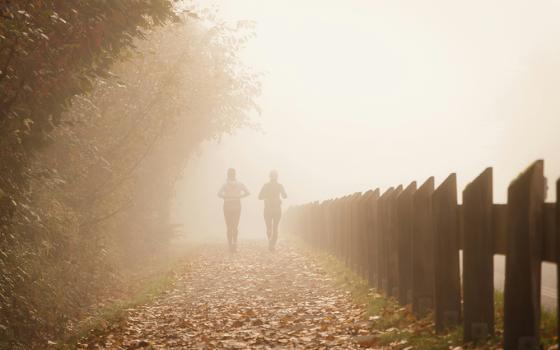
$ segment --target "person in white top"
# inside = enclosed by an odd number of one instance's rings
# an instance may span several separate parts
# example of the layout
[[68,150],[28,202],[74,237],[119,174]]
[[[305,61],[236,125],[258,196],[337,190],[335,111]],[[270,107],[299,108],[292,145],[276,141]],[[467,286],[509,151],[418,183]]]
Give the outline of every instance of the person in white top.
[[231,168],[227,170],[227,181],[223,185],[218,192],[218,196],[224,200],[223,208],[227,231],[227,237],[229,248],[231,253],[236,252],[238,231],[238,227],[241,211],[241,199],[248,196],[250,194],[245,185],[236,179],[236,173],[235,169]]

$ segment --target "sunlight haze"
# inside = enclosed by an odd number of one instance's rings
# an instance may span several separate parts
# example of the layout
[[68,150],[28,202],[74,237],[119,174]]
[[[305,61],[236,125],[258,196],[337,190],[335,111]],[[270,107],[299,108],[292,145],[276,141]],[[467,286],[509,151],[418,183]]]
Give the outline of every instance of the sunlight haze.
[[533,2],[527,1],[414,2],[410,1],[214,1],[219,16],[232,23],[238,20],[254,20],[256,37],[250,41],[243,56],[247,65],[263,75],[262,95],[259,100],[262,115],[253,117],[263,131],[244,129],[222,138],[220,142],[207,142],[201,147],[199,156],[191,160],[185,174],[189,175],[177,188],[177,221],[185,223],[186,231],[213,234],[223,231],[221,204],[215,193],[224,180],[226,168],[234,167],[253,195],[244,200],[244,213],[241,222],[242,235],[262,236],[261,205],[255,197],[271,169],[277,169],[289,195],[285,206],[316,200],[321,200],[377,187],[383,189],[415,180],[421,183],[429,176],[435,176],[437,185],[450,173],[457,172],[459,192],[486,167],[494,166],[494,202],[505,202],[508,183],[535,159],[543,158],[550,187],[547,200],[554,200],[554,183],[560,174],[560,161],[557,155],[560,145],[560,101],[558,97],[560,74],[556,67],[560,62],[560,27],[557,20],[560,4],[552,1]]

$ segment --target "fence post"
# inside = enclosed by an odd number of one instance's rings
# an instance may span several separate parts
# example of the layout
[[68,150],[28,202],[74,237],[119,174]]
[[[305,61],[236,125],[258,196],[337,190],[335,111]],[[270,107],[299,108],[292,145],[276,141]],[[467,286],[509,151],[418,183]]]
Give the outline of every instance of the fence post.
[[321,213],[322,227],[321,242],[321,246],[324,251],[324,252],[328,252],[329,248],[329,221],[328,206],[329,200],[325,200],[321,202]]
[[311,208],[312,227],[311,236],[311,241],[312,243],[314,248],[317,249],[317,236],[319,229],[319,225],[320,223],[318,219],[318,204],[316,201],[312,203]]
[[302,211],[300,221],[301,222],[300,227],[300,238],[307,242],[307,237],[306,232],[309,228],[308,219],[308,204],[306,204],[302,206],[301,211]]
[[346,210],[347,206],[348,196],[345,196],[341,202],[340,211],[340,218],[341,222],[340,229],[340,261],[346,264],[346,247],[347,233],[348,235],[347,228],[347,219]]
[[352,252],[353,248],[353,216],[354,194],[352,194],[348,200],[346,212],[347,218],[347,236],[346,243],[347,241],[346,252],[346,265],[349,269],[353,270]]
[[310,225],[310,230],[307,232],[309,236],[309,244],[310,242],[312,246],[315,250],[317,248],[315,244],[316,242],[315,237],[317,229],[316,210],[316,202],[312,202],[309,207]]
[[504,312],[504,346],[505,350],[532,349],[540,349],[539,327],[540,323],[541,271],[542,245],[543,211],[545,192],[545,179],[543,173],[544,162],[540,160],[534,163],[516,179],[508,187],[507,227],[508,232],[507,241],[506,269]]
[[338,198],[336,198],[331,200],[329,211],[331,219],[331,229],[330,247],[330,251],[333,256],[336,256],[337,238],[337,204]]
[[560,348],[560,301],[559,303],[560,297],[560,177],[556,183],[556,254],[557,276],[557,320],[558,348]]
[[330,199],[326,202],[325,206],[325,210],[326,230],[326,249],[329,254],[333,253],[332,249],[333,247],[333,229],[334,217],[332,209],[333,205],[333,201],[334,200]]
[[351,220],[352,224],[351,247],[350,255],[351,259],[351,267],[358,275],[360,271],[359,262],[359,250],[360,234],[361,226],[360,207],[360,203],[363,195],[359,192],[354,194],[353,199],[351,203]]
[[319,219],[321,223],[320,226],[320,232],[318,236],[319,244],[319,245],[323,251],[327,251],[327,246],[328,248],[327,241],[328,243],[327,237],[328,233],[327,232],[327,226],[326,205],[326,201],[324,201],[319,204],[318,210],[319,212]]
[[313,242],[312,241],[312,234],[314,229],[313,214],[313,203],[309,203],[307,206],[306,214],[307,218],[307,227],[304,234],[306,235],[306,240],[308,244]]
[[325,225],[323,209],[323,202],[317,202],[316,207],[317,228],[315,236],[316,242],[316,246],[320,248],[321,250],[324,249],[324,239]]
[[346,233],[345,234],[345,262],[347,267],[351,269],[351,256],[350,251],[351,253],[352,222],[351,211],[352,213],[351,206],[352,208],[353,195],[350,195],[346,201],[345,212],[346,223],[345,228]]
[[378,271],[377,266],[379,246],[378,243],[379,223],[378,218],[378,205],[380,193],[380,189],[375,189],[369,202],[368,211],[368,228],[367,233],[369,238],[367,246],[368,250],[368,269],[369,273],[368,277],[370,286],[376,286],[378,279]]
[[311,228],[308,233],[309,235],[309,241],[315,249],[316,247],[315,242],[316,244],[315,237],[317,230],[316,209],[316,202],[312,202],[310,205],[309,209],[310,221]]
[[368,215],[369,217],[368,208],[369,202],[373,192],[372,190],[366,191],[361,198],[358,209],[359,209],[360,226],[359,233],[358,253],[359,255],[358,259],[359,273],[362,278],[368,279],[368,266],[367,262],[369,250],[368,249],[368,237],[367,233],[368,225]]
[[463,192],[462,246],[463,250],[463,301],[464,323],[464,342],[486,338],[494,334],[494,303],[493,266],[494,244],[492,215],[493,209],[492,168],[486,168],[477,178],[467,185]]
[[378,269],[378,290],[379,290],[388,295],[389,294],[388,287],[388,245],[388,236],[389,234],[388,229],[389,219],[387,211],[388,203],[388,199],[394,190],[392,186],[384,192],[379,201],[378,212],[379,227],[378,236],[378,259],[377,263]]
[[354,200],[355,194],[351,194],[348,198],[345,211],[346,221],[345,254],[345,262],[347,267],[351,269],[353,268],[352,263],[352,246],[353,240],[352,242],[353,237],[352,232],[352,208]]
[[340,213],[340,207],[341,199],[340,197],[335,200],[335,202],[333,210],[334,220],[333,245],[333,249],[334,255],[340,259],[340,255],[339,252],[341,243],[340,238],[340,230],[341,226]]
[[301,209],[300,222],[301,230],[300,237],[307,239],[306,233],[309,228],[308,211],[309,204],[307,202],[306,204],[302,205]]
[[397,200],[398,234],[398,239],[399,247],[398,251],[399,269],[399,302],[403,305],[412,303],[412,241],[413,219],[413,195],[416,190],[416,182],[414,181],[406,187],[404,191],[400,193]]
[[387,200],[388,230],[388,265],[387,270],[388,274],[387,278],[388,282],[388,293],[391,297],[398,298],[399,294],[399,254],[398,227],[397,204],[397,197],[403,191],[403,186],[399,185],[390,195]]
[[413,277],[412,294],[413,300],[412,304],[413,312],[418,316],[422,317],[433,307],[434,287],[434,243],[431,208],[431,197],[434,190],[434,178],[430,177],[426,181],[415,193],[413,197],[413,252],[412,256],[413,264]]
[[459,222],[457,196],[456,174],[452,173],[444,181],[433,193],[432,203],[435,246],[434,256],[435,270],[435,279],[434,302],[436,332],[442,332],[448,328],[459,324],[461,312],[461,298],[459,252]]
[[337,206],[338,227],[337,228],[337,255],[340,261],[344,262],[343,248],[344,250],[344,224],[345,220],[344,215],[344,208],[346,197],[341,197]]
[[355,204],[355,194],[353,194],[349,200],[348,207],[348,218],[349,222],[348,229],[348,248],[347,246],[348,267],[352,270],[354,270],[354,255],[353,250],[354,252],[355,232],[355,217],[354,219],[355,212],[354,208]]

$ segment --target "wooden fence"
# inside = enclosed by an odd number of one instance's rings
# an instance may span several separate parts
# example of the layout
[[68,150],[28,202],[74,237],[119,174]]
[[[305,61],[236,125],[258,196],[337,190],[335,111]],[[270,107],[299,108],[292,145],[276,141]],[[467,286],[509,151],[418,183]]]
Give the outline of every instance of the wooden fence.
[[[396,298],[402,304],[411,304],[413,312],[420,317],[433,310],[436,332],[441,333],[450,327],[463,324],[465,341],[479,340],[493,335],[495,330],[493,256],[499,254],[506,256],[506,269],[504,299],[504,349],[540,349],[541,261],[558,263],[560,248],[556,227],[560,227],[560,204],[544,202],[547,185],[543,170],[544,162],[540,160],[534,163],[509,185],[507,204],[493,204],[492,168],[486,169],[462,191],[462,204],[458,205],[456,175],[452,174],[435,190],[433,176],[419,186],[414,182],[404,188],[400,186],[388,189],[382,193],[377,189],[329,200],[292,207],[287,210],[285,222],[286,229],[300,236],[310,244],[336,256],[369,282],[371,286],[386,295]],[[557,197],[560,198],[560,180],[556,183]],[[460,270],[460,250],[462,250],[462,277]]]

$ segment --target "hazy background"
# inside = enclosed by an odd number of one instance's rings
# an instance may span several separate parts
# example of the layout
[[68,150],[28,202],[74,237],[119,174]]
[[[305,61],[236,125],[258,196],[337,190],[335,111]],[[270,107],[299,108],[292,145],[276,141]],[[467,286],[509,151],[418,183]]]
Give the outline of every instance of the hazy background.
[[212,2],[227,21],[251,20],[256,22],[256,37],[245,51],[247,63],[257,71],[263,72],[262,115],[255,118],[264,131],[245,130],[204,145],[185,171],[185,179],[177,186],[176,221],[184,223],[186,235],[225,236],[221,202],[216,195],[228,167],[237,168],[239,178],[254,193],[245,200],[240,227],[240,237],[265,237],[261,204],[256,197],[271,168],[278,169],[289,196],[285,206],[313,200],[324,199],[376,187],[383,188],[416,180],[421,182],[433,174],[438,185],[450,172],[457,172],[460,190],[487,166],[494,166],[495,202],[505,202],[508,183],[536,158],[543,158],[550,187],[548,199],[554,200],[555,181],[560,175],[560,20],[560,3],[556,1],[402,1],[392,0],[300,1],[225,0]]

